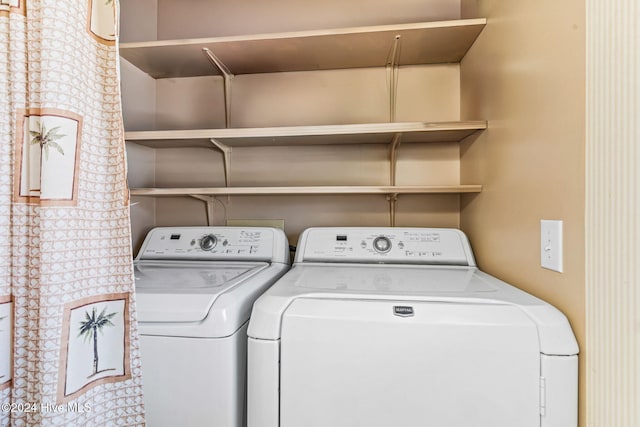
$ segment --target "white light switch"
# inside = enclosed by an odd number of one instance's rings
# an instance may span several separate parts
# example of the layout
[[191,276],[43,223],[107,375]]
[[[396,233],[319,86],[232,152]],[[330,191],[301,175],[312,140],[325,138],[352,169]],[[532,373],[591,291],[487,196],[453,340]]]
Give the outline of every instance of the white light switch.
[[541,266],[558,272],[563,272],[563,221],[557,220],[541,220]]

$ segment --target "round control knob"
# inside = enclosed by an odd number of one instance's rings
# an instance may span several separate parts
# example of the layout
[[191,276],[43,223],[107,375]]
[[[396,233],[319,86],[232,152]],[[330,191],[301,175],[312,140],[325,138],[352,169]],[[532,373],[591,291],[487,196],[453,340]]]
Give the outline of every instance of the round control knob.
[[200,241],[200,247],[202,250],[209,251],[213,249],[216,245],[217,243],[217,239],[214,235],[210,234],[208,235],[203,237]]
[[373,242],[373,246],[376,251],[380,253],[385,253],[389,251],[390,251],[392,245],[390,240],[386,237],[384,236],[380,236],[376,238],[375,238]]

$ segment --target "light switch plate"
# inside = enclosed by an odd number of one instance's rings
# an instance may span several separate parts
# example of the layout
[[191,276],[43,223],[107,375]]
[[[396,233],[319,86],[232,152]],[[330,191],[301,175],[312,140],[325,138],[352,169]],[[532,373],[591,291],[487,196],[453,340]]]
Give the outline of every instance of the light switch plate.
[[559,272],[563,272],[563,221],[559,220],[541,220],[541,267]]

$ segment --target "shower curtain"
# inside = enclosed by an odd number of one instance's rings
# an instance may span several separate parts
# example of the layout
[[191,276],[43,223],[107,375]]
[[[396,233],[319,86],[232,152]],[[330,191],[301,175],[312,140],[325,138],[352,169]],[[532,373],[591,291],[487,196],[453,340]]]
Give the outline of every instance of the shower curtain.
[[118,0],[0,0],[0,426],[95,426],[144,425],[140,359],[134,303],[128,194],[120,98],[117,43]]

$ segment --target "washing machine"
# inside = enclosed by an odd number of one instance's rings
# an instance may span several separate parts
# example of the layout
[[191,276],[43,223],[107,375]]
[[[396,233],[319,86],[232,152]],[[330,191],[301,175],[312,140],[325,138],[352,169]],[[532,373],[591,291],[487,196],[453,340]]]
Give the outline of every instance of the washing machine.
[[246,332],[251,309],[255,300],[289,268],[289,244],[282,230],[270,228],[210,227],[160,227],[149,231],[135,260],[136,301],[141,350],[144,398],[147,422],[150,427],[189,426],[241,427],[246,425]]
[[485,427],[577,427],[578,345],[566,317],[553,306],[477,269],[469,240],[457,229],[405,228],[311,228],[300,236],[294,264],[290,271],[255,302],[248,331],[248,407],[249,427],[386,427],[390,426]]

